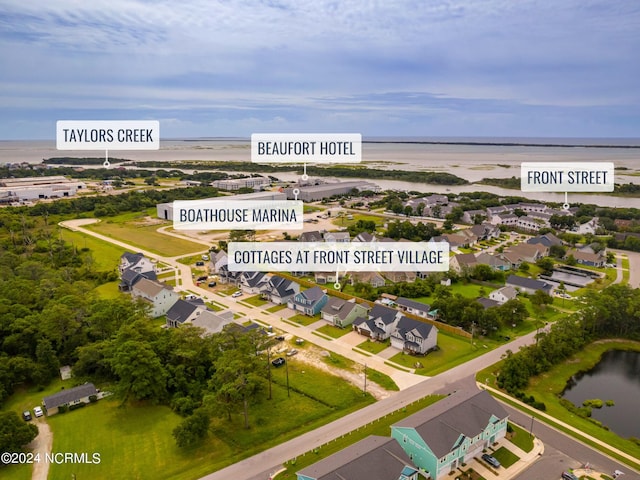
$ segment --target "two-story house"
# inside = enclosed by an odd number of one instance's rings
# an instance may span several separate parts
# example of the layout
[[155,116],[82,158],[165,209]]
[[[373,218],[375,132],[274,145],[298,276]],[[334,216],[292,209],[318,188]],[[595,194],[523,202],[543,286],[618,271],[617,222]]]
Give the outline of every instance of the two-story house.
[[366,316],[369,310],[365,304],[359,304],[355,302],[355,299],[345,300],[335,297],[329,297],[328,301],[321,310],[321,318],[335,326],[341,328],[351,325],[356,318]]
[[437,328],[433,325],[402,316],[391,336],[391,346],[405,352],[419,355],[423,355],[434,349],[437,345]]
[[369,337],[375,340],[383,341],[389,338],[395,329],[399,320],[403,316],[401,312],[383,305],[376,304],[369,313],[367,317],[358,317],[353,322],[353,329],[363,336]]
[[162,283],[144,278],[142,278],[131,288],[131,295],[135,298],[142,298],[149,307],[149,313],[153,319],[166,314],[171,307],[180,299],[180,295],[170,286]]
[[418,468],[423,469],[430,474],[432,480],[446,478],[460,466],[469,462],[475,457],[480,457],[484,450],[506,435],[508,415],[505,410],[487,391],[467,390],[459,390],[446,398],[392,426],[392,435]]
[[313,316],[319,313],[324,305],[328,302],[328,297],[325,291],[316,286],[308,289],[295,295],[294,297],[287,302],[287,306],[292,310],[303,313],[309,316]]
[[293,297],[300,292],[300,286],[297,282],[290,280],[278,275],[272,275],[267,282],[263,289],[261,294],[263,299],[267,300],[277,305],[285,304]]

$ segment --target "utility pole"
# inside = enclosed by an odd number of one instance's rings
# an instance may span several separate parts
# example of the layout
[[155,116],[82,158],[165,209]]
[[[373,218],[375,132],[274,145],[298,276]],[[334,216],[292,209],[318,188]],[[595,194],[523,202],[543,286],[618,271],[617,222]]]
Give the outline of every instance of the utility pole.
[[287,395],[289,399],[290,397],[289,378],[288,367],[289,360],[288,358],[285,362],[286,377],[287,391]]
[[272,398],[272,384],[271,369],[270,352],[270,348],[271,347],[267,348],[267,359],[268,365],[267,363],[268,371],[269,390],[269,394],[268,399],[271,400]]
[[534,421],[534,417],[532,414],[531,420],[530,433],[530,437],[533,437],[532,433]]
[[364,367],[364,384],[363,395],[366,395],[367,383],[367,366],[365,362]]

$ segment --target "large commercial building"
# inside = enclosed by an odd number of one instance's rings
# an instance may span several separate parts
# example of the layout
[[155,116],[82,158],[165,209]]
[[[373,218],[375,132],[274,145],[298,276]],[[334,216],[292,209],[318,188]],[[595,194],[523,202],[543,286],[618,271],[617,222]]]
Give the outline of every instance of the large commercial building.
[[[199,199],[199,201],[216,200],[224,199],[229,201],[244,200],[286,200],[286,195],[280,192],[264,191],[263,192],[259,192],[244,194],[220,197],[216,197],[204,199]],[[163,219],[173,221],[173,202],[163,203],[157,205],[157,217]]]
[[76,195],[79,190],[86,189],[86,184],[77,180],[69,179],[63,176],[46,176],[42,177],[33,177],[0,179],[0,202],[4,203],[43,199],[68,197]]
[[292,190],[297,189],[300,191],[296,199],[304,201],[315,201],[329,198],[334,195],[342,195],[347,194],[354,190],[360,191],[369,190],[376,192],[380,191],[380,187],[372,183],[364,181],[349,181],[345,182],[340,182],[306,186],[292,187],[285,189],[286,194],[288,199],[295,199],[296,197]]
[[224,190],[233,191],[243,188],[252,188],[255,190],[260,190],[263,186],[270,185],[271,179],[261,176],[256,177],[249,177],[234,179],[217,180],[212,182],[211,186]]

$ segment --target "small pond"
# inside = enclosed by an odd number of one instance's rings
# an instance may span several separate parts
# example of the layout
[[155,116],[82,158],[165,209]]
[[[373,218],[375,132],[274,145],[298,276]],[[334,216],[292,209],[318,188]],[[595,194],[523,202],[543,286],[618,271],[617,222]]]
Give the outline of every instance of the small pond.
[[624,438],[635,437],[640,439],[640,416],[638,412],[640,397],[640,352],[612,350],[605,353],[599,363],[592,370],[577,375],[570,379],[562,396],[577,406],[582,406],[582,402],[589,399],[613,400],[615,405],[592,409],[592,417],[607,426],[612,431]]

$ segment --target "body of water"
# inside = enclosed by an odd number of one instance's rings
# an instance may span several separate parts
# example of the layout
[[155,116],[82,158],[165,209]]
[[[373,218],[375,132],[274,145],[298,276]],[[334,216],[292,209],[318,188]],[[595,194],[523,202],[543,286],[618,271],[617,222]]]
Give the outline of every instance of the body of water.
[[591,370],[573,377],[568,384],[562,396],[578,406],[582,406],[583,401],[590,399],[613,400],[616,404],[610,407],[604,406],[600,409],[592,408],[592,418],[601,422],[618,435],[624,438],[635,437],[640,439],[640,415],[638,415],[638,403],[640,399],[640,352],[613,350],[605,353],[599,363]]

